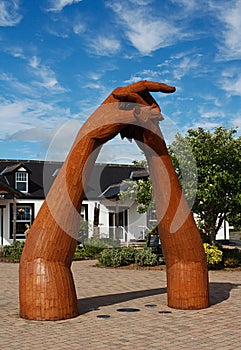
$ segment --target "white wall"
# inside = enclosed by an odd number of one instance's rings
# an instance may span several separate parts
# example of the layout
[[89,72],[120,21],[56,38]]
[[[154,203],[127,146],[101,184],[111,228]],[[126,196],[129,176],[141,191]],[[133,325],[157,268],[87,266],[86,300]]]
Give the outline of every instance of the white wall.
[[129,232],[137,239],[142,239],[144,238],[147,227],[147,215],[146,213],[142,214],[139,214],[137,211],[137,205],[136,203],[132,205],[129,210]]
[[[10,225],[9,219],[10,215],[10,204],[9,206],[10,201],[8,200],[1,200],[1,205],[6,206],[3,210],[3,245],[7,245],[11,243],[12,240],[9,239]],[[0,232],[1,236],[2,234],[2,232]]]
[[230,237],[229,232],[229,223],[226,221],[224,221],[221,227],[216,236],[216,240],[229,240]]
[[[128,227],[127,231],[131,234],[132,238],[139,239],[143,237],[145,232],[146,226],[146,214],[139,214],[137,211],[137,207],[136,203],[130,202],[127,200],[119,202],[119,208],[121,211],[121,207],[127,208],[129,205],[128,216]],[[89,233],[89,237],[93,237],[93,230],[94,212],[95,204],[100,205],[100,213],[99,224],[100,232],[107,233],[110,231],[108,230],[109,224],[109,211],[107,206],[115,207],[116,204],[115,201],[103,201],[89,200],[87,201],[83,201],[83,204],[88,204],[88,211]],[[2,200],[0,205],[5,205],[4,211],[3,230],[4,236],[3,240],[3,244],[6,245],[11,244],[14,240],[9,238],[10,234],[10,204],[13,203],[13,200]],[[34,216],[36,217],[44,201],[39,199],[39,200],[18,199],[16,202],[17,204],[32,203],[34,204]],[[23,241],[25,239],[20,239]]]
[[[3,245],[7,245],[12,243],[14,239],[10,239],[10,207],[12,203],[13,205],[13,200],[1,200],[1,205],[5,205],[6,207],[3,212],[3,231],[4,235],[3,240]],[[43,204],[43,200],[20,199],[16,199],[16,204],[29,204],[33,203],[34,205],[34,215],[36,218],[36,216],[40,209],[42,204]],[[19,239],[17,240],[23,241],[26,239]]]

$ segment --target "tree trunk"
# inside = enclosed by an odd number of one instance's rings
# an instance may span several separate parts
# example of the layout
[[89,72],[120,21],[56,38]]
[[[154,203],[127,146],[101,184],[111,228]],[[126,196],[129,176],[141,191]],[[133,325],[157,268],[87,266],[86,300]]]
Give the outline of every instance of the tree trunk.
[[217,232],[216,227],[217,226],[213,225],[211,227],[210,225],[209,232],[209,233],[211,244],[215,245],[216,241],[216,234]]

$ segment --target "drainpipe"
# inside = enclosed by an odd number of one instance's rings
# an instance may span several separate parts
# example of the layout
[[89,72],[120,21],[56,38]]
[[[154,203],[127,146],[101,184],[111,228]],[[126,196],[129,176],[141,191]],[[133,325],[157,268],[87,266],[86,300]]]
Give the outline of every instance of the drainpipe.
[[3,224],[3,210],[6,206],[5,205],[1,205],[0,207],[1,211],[0,216],[0,222],[1,238],[1,246],[3,246],[3,229],[4,231]]
[[16,240],[16,196],[14,196],[13,199],[13,242],[17,241]]
[[116,197],[116,207],[115,220],[116,232],[116,236],[115,238],[119,244],[119,208],[118,201],[118,197]]

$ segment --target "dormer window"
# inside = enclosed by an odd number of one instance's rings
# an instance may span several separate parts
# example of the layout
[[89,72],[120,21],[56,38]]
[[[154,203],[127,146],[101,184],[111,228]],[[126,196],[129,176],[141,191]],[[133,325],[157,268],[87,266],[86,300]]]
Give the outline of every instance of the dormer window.
[[28,192],[28,173],[24,168],[20,168],[15,174],[15,188],[20,191],[23,192]]

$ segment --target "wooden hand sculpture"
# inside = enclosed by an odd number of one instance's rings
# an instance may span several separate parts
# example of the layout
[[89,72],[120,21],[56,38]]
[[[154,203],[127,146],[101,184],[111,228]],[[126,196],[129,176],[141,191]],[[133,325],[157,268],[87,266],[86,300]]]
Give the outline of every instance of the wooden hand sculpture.
[[174,88],[161,83],[143,81],[121,88],[117,88],[90,117],[81,128],[71,149],[38,214],[29,232],[21,259],[19,273],[20,307],[20,317],[37,320],[58,320],[78,316],[77,299],[72,274],[70,268],[76,245],[76,236],[79,230],[80,211],[86,185],[99,150],[101,145],[115,136],[119,133],[124,137],[136,140],[137,144],[144,150],[149,164],[150,174],[152,180],[159,224],[158,227],[165,257],[167,268],[168,305],[175,308],[188,309],[206,308],[209,304],[207,264],[199,233],[183,195],[158,124],[162,117],[159,106],[149,92],[161,92],[168,93],[175,92]]

